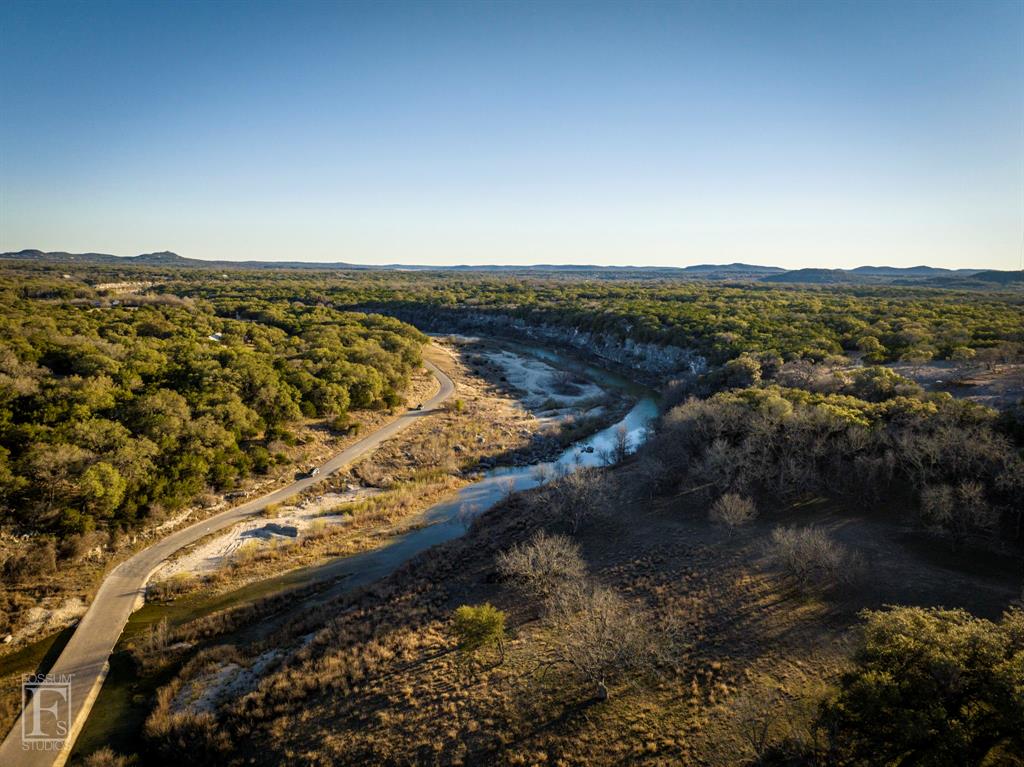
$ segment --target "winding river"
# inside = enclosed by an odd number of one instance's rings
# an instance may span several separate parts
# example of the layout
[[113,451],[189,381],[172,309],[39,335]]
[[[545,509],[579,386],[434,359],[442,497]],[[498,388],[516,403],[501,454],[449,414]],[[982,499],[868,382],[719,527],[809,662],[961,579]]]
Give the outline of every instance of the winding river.
[[[493,468],[449,499],[436,504],[423,513],[423,525],[396,536],[379,548],[293,571],[213,597],[188,596],[167,604],[149,603],[132,616],[122,636],[120,646],[163,618],[176,624],[286,590],[312,584],[325,584],[324,588],[304,598],[295,608],[307,613],[346,592],[384,578],[420,552],[463,535],[473,517],[495,506],[510,490],[523,491],[539,486],[550,477],[584,466],[600,466],[614,447],[620,428],[627,430],[629,450],[635,450],[643,441],[659,410],[655,392],[616,374],[543,349],[502,341],[502,346],[518,353],[531,355],[560,368],[578,371],[604,388],[636,399],[635,404],[620,421],[566,448],[556,459],[528,466]],[[104,745],[133,748],[148,710],[147,699],[153,690],[138,687],[130,661],[121,652],[111,657],[111,672],[72,753],[84,755]],[[269,636],[292,612],[286,611],[217,639],[221,642],[247,643]],[[170,680],[157,679],[159,685]]]

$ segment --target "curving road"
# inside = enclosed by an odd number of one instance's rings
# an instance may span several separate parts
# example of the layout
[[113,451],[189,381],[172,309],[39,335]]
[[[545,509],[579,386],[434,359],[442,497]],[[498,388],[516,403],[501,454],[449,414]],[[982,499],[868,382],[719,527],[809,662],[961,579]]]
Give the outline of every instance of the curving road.
[[[70,679],[71,726],[61,748],[53,750],[26,750],[23,746],[23,712],[0,747],[0,764],[4,767],[39,767],[64,764],[99,692],[107,671],[107,662],[131,614],[141,602],[146,584],[153,571],[173,553],[215,531],[230,527],[247,518],[260,514],[268,505],[284,501],[321,481],[325,477],[371,452],[383,442],[409,427],[416,419],[431,413],[455,391],[452,380],[429,361],[425,365],[440,382],[440,391],[424,404],[422,410],[408,411],[322,464],[320,476],[301,479],[257,499],[227,510],[174,533],[132,556],[111,571],[100,586],[91,605],[49,673],[55,676],[68,675]],[[42,706],[52,706],[56,698],[48,694],[39,701]],[[44,713],[41,721],[51,722],[53,717]]]

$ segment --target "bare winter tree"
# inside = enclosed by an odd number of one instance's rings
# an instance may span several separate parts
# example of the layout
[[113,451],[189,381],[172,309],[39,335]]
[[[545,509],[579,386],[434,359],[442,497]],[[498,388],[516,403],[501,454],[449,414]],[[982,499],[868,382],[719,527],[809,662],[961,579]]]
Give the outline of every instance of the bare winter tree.
[[961,543],[973,533],[982,535],[989,534],[999,522],[999,511],[988,504],[983,486],[975,481],[963,481],[955,488],[943,484],[935,485],[927,485],[922,489],[920,498],[922,518],[926,525],[935,530],[942,530],[951,536],[954,544]]
[[516,491],[515,482],[512,478],[505,478],[499,482],[502,494],[502,499],[507,502],[512,498]]
[[753,521],[757,515],[757,508],[751,499],[735,493],[726,493],[718,498],[712,506],[709,512],[709,518],[712,523],[724,527],[732,534],[736,529]]
[[620,425],[616,430],[611,445],[599,451],[599,456],[604,464],[608,466],[612,466],[624,460],[630,453],[630,441],[629,434],[625,426]]
[[579,392],[580,390],[576,382],[578,377],[570,371],[559,371],[553,375],[553,381],[554,391],[559,394],[566,395],[573,395]]
[[794,580],[798,588],[805,590],[816,588],[829,588],[840,584],[854,582],[861,575],[862,564],[859,558],[844,546],[831,538],[825,531],[816,527],[777,527],[772,531],[768,554],[783,571]]
[[599,470],[592,467],[584,467],[565,475],[550,485],[550,495],[553,508],[566,522],[571,533],[575,533],[588,521],[607,512],[609,507],[609,501],[615,490],[613,481]]
[[624,425],[620,425],[616,430],[612,450],[613,463],[620,463],[629,455],[630,439],[628,431]]
[[760,689],[757,694],[749,692],[736,699],[731,706],[735,716],[738,733],[742,737],[754,758],[755,764],[763,764],[766,756],[779,730],[779,719],[783,712],[781,703],[776,695]]
[[724,439],[714,439],[707,448],[702,459],[694,466],[693,473],[699,482],[705,482],[713,484],[719,491],[724,491],[734,485],[735,477],[738,470],[743,464],[737,453],[737,449],[732,446]]
[[922,518],[926,526],[935,530],[944,530],[948,528],[952,519],[955,508],[955,496],[952,488],[947,485],[927,485],[922,489],[920,498]]
[[649,500],[654,498],[662,489],[668,478],[668,471],[665,464],[651,452],[644,452],[637,464],[636,470],[641,482],[641,491]]
[[572,582],[557,590],[547,603],[547,622],[551,630],[542,641],[542,666],[564,666],[580,679],[594,686],[596,698],[604,701],[608,696],[607,683],[615,679],[642,674],[654,668],[659,658],[661,646],[660,638],[651,631],[651,619],[644,611],[626,601],[614,591],[582,581]]
[[969,480],[960,483],[957,488],[957,496],[963,515],[966,520],[966,525],[982,533],[988,533],[994,528],[998,521],[998,515],[989,505],[986,499],[984,486],[977,481]]
[[502,577],[517,587],[529,598],[536,600],[550,599],[558,589],[572,583],[580,581],[586,576],[586,565],[581,556],[579,546],[566,536],[549,534],[540,529],[526,542],[516,544],[506,551],[497,555],[497,568]]

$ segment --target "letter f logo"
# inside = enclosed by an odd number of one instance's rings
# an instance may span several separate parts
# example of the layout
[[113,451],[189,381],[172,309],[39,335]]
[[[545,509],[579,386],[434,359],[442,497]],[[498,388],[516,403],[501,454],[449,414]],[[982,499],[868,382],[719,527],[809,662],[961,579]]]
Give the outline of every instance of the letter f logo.
[[70,714],[70,685],[65,683],[48,683],[44,682],[33,686],[35,688],[25,714],[31,713],[30,717],[23,718],[23,740],[29,741],[46,740],[62,740],[68,733]]

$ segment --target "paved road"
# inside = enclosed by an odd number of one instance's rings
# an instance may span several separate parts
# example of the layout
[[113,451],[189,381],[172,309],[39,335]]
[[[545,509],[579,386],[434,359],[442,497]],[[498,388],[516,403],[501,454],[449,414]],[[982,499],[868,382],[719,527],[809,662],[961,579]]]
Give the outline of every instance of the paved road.
[[[50,672],[53,676],[70,675],[71,730],[61,750],[24,750],[22,736],[23,721],[20,717],[0,747],[0,766],[5,767],[38,767],[64,764],[98,694],[107,670],[107,662],[131,614],[139,603],[150,575],[162,562],[179,549],[215,531],[227,528],[247,518],[260,514],[268,505],[284,501],[319,482],[326,476],[374,450],[383,442],[410,426],[416,419],[432,412],[455,391],[453,382],[430,362],[424,362],[426,366],[440,382],[440,391],[423,405],[423,410],[406,412],[390,423],[360,440],[322,465],[319,477],[301,479],[257,499],[227,510],[172,534],[134,555],[111,571],[101,585],[90,607]],[[40,706],[51,707],[58,698],[48,693],[40,699]],[[45,723],[53,722],[52,717],[44,713],[41,720]]]

